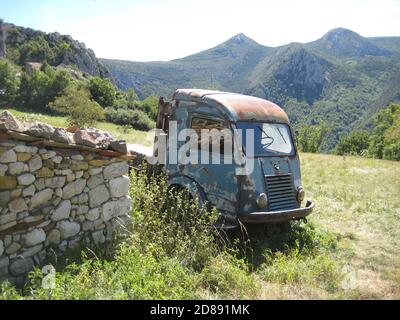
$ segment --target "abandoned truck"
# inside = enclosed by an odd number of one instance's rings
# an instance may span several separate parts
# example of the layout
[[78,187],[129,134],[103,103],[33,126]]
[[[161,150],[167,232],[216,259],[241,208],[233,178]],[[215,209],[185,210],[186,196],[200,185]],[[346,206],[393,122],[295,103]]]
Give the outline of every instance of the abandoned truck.
[[[216,208],[223,219],[224,226],[237,226],[238,222],[253,223],[280,222],[296,219],[303,219],[313,211],[313,201],[307,201],[304,207],[301,206],[305,196],[305,191],[301,182],[300,163],[287,114],[276,104],[259,98],[233,93],[195,89],[179,89],[174,92],[171,102],[160,97],[152,162],[162,166],[168,174],[169,184],[174,187],[185,189],[189,195],[198,199],[200,203]],[[206,130],[220,133],[217,137]],[[203,133],[208,133],[205,139]]]

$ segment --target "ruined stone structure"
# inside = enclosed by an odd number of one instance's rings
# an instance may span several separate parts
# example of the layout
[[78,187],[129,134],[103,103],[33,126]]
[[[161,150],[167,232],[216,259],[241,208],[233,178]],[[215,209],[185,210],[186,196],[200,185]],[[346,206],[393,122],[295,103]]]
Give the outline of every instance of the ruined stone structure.
[[[129,196],[128,160],[132,157],[124,153],[71,143],[60,143],[19,132],[11,129],[12,121],[2,125],[0,116],[0,282],[6,279],[19,283],[23,282],[24,276],[35,266],[42,266],[48,255],[60,255],[68,249],[78,247],[82,244],[86,246],[102,244],[113,239],[115,228],[129,222],[129,212],[131,204]],[[5,117],[15,121],[12,117]]]

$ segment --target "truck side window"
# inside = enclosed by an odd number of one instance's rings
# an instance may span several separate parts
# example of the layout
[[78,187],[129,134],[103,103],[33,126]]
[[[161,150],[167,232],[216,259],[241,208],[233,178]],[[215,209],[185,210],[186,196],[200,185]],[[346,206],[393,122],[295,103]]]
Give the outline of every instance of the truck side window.
[[198,146],[200,150],[212,152],[213,148],[219,150],[222,155],[224,152],[224,141],[223,136],[218,136],[213,138],[209,137],[201,137],[201,130],[204,129],[213,130],[211,129],[216,129],[220,131],[229,129],[221,119],[221,121],[204,117],[192,117],[191,128],[195,130],[197,134],[198,138]]

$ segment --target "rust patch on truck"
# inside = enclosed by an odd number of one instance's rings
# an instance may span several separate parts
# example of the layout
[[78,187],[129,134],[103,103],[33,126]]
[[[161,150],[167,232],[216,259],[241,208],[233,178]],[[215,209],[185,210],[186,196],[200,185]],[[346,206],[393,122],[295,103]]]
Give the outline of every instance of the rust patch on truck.
[[[212,99],[228,108],[232,113],[236,114],[237,120],[252,120],[252,119],[290,123],[287,114],[277,105],[272,102],[255,97],[247,96],[236,94],[216,94],[212,95]],[[209,98],[207,96],[205,99]]]
[[255,119],[261,121],[268,121],[284,123],[289,123],[288,117],[285,111],[273,102],[266,100],[260,98],[227,92],[222,92],[209,90],[189,89],[177,89],[173,95],[173,99],[186,101],[199,102],[203,102],[209,105],[222,107],[228,110],[231,115],[233,121],[248,120]]

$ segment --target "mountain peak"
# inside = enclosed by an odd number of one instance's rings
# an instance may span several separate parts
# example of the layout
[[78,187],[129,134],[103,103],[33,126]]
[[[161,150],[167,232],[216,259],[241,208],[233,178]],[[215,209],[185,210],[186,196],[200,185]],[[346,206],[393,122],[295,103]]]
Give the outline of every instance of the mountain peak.
[[340,27],[332,29],[325,34],[321,39],[332,40],[340,38],[363,38],[362,36],[357,33],[353,31],[342,27]]
[[329,31],[321,38],[312,43],[319,49],[339,57],[362,57],[367,55],[378,56],[384,56],[392,54],[390,51],[376,46],[367,39],[363,37],[357,33],[351,30],[340,27],[341,28],[336,28]]
[[257,43],[257,42],[247,36],[243,33],[239,33],[237,34],[226,41],[225,43],[235,44],[238,45],[246,43]]

